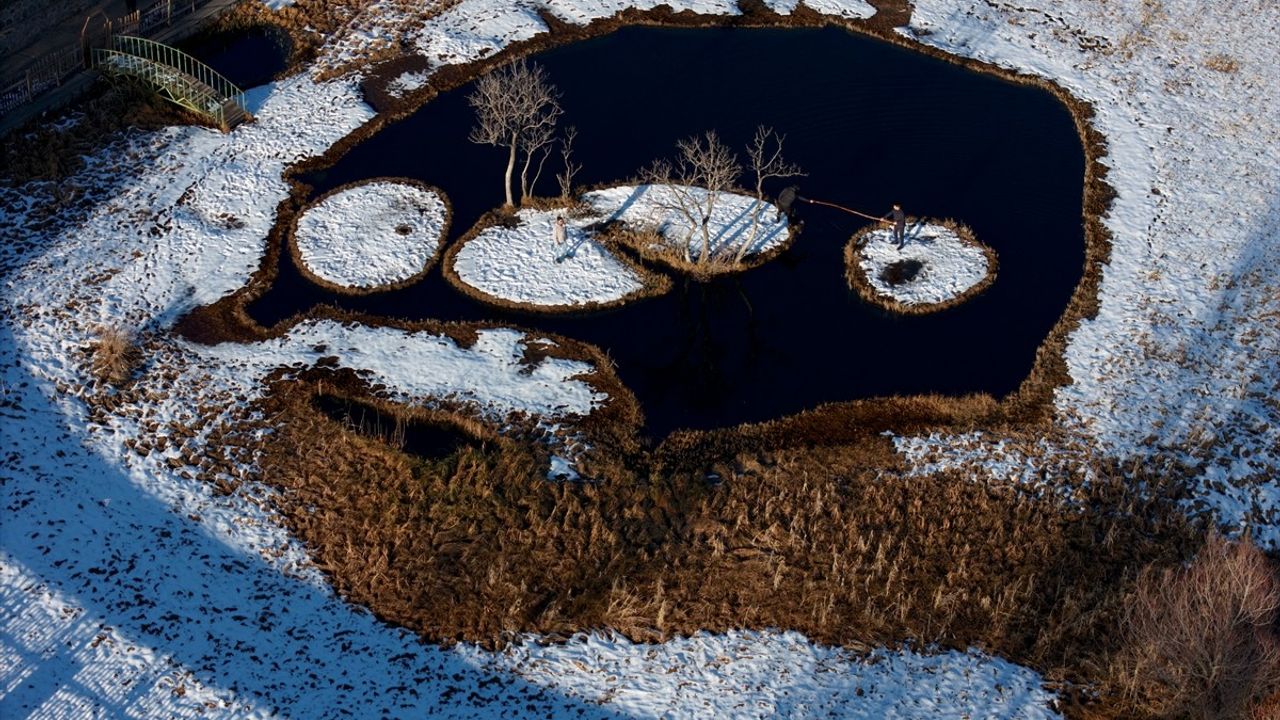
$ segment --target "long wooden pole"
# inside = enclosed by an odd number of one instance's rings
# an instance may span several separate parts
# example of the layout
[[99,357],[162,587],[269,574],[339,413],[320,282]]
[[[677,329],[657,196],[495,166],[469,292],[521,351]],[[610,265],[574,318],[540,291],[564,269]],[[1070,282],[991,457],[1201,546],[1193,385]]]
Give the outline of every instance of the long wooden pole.
[[872,216],[837,204],[824,201],[809,199],[804,200],[812,204],[817,204],[832,207],[863,218],[887,224],[892,224],[891,222],[882,218]]

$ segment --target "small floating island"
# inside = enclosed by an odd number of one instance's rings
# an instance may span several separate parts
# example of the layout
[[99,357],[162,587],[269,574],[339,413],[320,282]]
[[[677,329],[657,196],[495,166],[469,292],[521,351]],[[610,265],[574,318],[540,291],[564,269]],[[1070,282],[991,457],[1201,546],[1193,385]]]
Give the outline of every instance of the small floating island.
[[442,192],[418,181],[395,178],[380,178],[338,188],[322,196],[298,215],[290,235],[290,250],[301,273],[313,282],[336,291],[348,294],[363,294],[393,289],[413,284],[433,266],[450,223],[450,208]]
[[[443,275],[463,293],[491,305],[536,312],[586,311],[616,306],[636,299],[662,294],[670,288],[670,280],[612,252],[598,230],[600,216],[566,208],[545,210],[524,208],[509,216],[492,212],[447,252]],[[555,238],[555,220],[562,215],[565,219],[565,240],[559,243]]]
[[898,249],[891,227],[872,225],[854,234],[845,247],[846,276],[851,287],[867,301],[884,309],[903,314],[928,314],[956,306],[986,290],[995,281],[998,265],[994,250],[978,241],[969,227],[952,221],[913,220],[908,226],[903,249]]
[[[491,213],[446,253],[444,276],[461,291],[491,305],[537,312],[569,312],[602,309],[665,293],[671,288],[671,278],[628,257],[619,246],[628,246],[645,261],[658,263],[671,270],[701,277],[749,269],[777,255],[789,242],[793,234],[784,216],[775,223],[775,207],[745,195],[721,193],[708,224],[708,259],[699,263],[702,233],[681,216],[676,193],[684,191],[686,200],[705,198],[702,189],[628,185],[587,192],[573,206],[548,209],[522,208],[513,214]],[[555,218],[566,218],[564,242],[555,240]],[[758,208],[760,220],[753,226],[751,216]],[[687,259],[684,253],[692,230],[692,242]]]

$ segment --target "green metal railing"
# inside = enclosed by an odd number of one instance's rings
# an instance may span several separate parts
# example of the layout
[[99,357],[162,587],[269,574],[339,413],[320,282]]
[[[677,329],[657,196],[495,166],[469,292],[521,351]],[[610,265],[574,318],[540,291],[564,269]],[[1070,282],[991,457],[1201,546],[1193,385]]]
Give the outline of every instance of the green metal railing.
[[211,68],[176,48],[143,38],[131,36],[114,35],[109,38],[108,48],[93,48],[93,67],[108,72],[136,77],[151,85],[166,99],[212,119],[226,131],[250,116],[243,91]]

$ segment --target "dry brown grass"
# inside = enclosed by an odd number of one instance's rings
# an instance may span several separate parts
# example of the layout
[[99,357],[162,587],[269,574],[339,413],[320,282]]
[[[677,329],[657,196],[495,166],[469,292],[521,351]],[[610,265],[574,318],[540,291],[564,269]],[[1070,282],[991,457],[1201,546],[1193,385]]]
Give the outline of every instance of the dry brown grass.
[[92,373],[99,382],[118,387],[126,385],[143,363],[143,355],[134,335],[127,330],[114,326],[102,326],[95,331],[96,336],[90,346]]
[[609,626],[637,640],[655,640],[703,629],[786,627],[828,643],[892,643],[907,638],[961,647],[976,644],[1041,668],[1079,675],[1109,643],[1126,579],[1151,562],[1166,565],[1185,556],[1193,540],[1180,514],[1162,496],[1138,495],[1119,479],[1081,488],[1080,506],[1039,498],[950,475],[910,479],[891,469],[894,454],[883,437],[871,437],[839,447],[740,454],[714,467],[725,482],[708,484],[703,470],[658,469],[638,454],[612,463],[597,475],[604,483],[558,484],[544,480],[546,451],[528,443],[507,442],[463,449],[444,461],[421,461],[342,427],[310,406],[314,385],[286,380],[276,386],[267,410],[282,420],[262,463],[264,477],[285,490],[281,509],[344,596],[433,640],[465,639],[495,645],[523,630],[564,635],[584,628]]
[[1203,62],[1204,66],[1209,69],[1226,74],[1233,74],[1239,72],[1239,63],[1234,57],[1226,54],[1215,54],[1205,58]]
[[1211,534],[1196,559],[1185,567],[1144,570],[1127,602],[1123,625],[1124,646],[1113,667],[1113,682],[1137,711],[1161,718],[1193,718],[1197,720],[1247,720],[1265,703],[1275,704],[1274,694],[1280,691],[1280,635],[1275,631],[1280,614],[1280,578],[1275,564],[1249,542],[1232,542]]

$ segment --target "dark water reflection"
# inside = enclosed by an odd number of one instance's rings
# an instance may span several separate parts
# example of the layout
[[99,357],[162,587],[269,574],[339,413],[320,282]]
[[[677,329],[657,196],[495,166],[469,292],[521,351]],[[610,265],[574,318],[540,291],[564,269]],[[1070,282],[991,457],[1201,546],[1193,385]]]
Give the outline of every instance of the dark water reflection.
[[262,26],[243,31],[232,31],[208,33],[196,36],[185,42],[181,46],[184,51],[208,65],[242,90],[246,90],[269,82],[286,67],[292,44],[288,34],[278,28]]
[[[1070,115],[1048,92],[995,79],[842,30],[632,29],[543,53],[536,58],[564,94],[565,122],[578,126],[582,184],[620,181],[658,156],[669,155],[675,140],[713,127],[734,147],[744,146],[757,124],[769,124],[787,135],[787,155],[810,173],[800,183],[803,194],[881,214],[897,200],[912,214],[961,219],[999,253],[1000,277],[988,292],[953,310],[925,317],[896,317],[860,301],[843,279],[842,245],[863,222],[831,210],[801,205],[804,231],[789,252],[759,270],[705,284],[679,281],[673,293],[579,319],[502,312],[472,301],[451,289],[437,270],[412,288],[355,299],[329,293],[303,280],[284,252],[276,285],[249,309],[266,326],[323,302],[388,317],[507,321],[588,341],[606,350],[643,405],[650,434],[660,439],[676,427],[711,428],[778,417],[828,402],[897,394],[1010,392],[1028,375],[1036,349],[1061,314],[1082,273],[1084,252],[1081,213],[1084,155]],[[375,176],[413,176],[442,188],[455,206],[454,238],[465,232],[479,215],[501,203],[502,151],[465,141],[472,119],[463,88],[439,98],[355,148],[330,169],[306,177],[318,194],[338,185]],[[544,178],[541,193],[555,194],[554,179]]]

